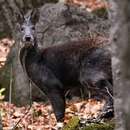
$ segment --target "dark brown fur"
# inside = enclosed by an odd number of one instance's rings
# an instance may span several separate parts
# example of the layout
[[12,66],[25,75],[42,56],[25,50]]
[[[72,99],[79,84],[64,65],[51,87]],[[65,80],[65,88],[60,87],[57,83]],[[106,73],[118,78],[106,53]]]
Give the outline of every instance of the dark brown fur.
[[[111,55],[106,49],[98,47],[101,45],[102,47],[103,43],[103,42],[96,43],[96,40],[88,39],[90,40],[82,41],[76,41],[60,45],[56,45],[37,51],[36,44],[35,42],[35,46],[28,46],[23,47],[20,51],[20,59],[22,64],[26,70],[28,77],[47,95],[52,104],[57,121],[63,121],[65,109],[65,94],[68,90],[78,86],[84,87],[88,87],[88,85],[94,88],[95,89],[100,90],[99,92],[105,91],[105,87],[107,87],[112,94],[112,82],[111,61]],[[111,98],[106,91],[107,99],[107,105],[111,105],[109,106],[112,107],[113,102]]]

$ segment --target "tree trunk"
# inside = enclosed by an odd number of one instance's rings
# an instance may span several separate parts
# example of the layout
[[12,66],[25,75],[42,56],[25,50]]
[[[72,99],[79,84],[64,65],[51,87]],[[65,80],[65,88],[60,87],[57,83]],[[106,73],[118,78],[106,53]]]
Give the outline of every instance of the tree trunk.
[[130,21],[129,23],[130,17],[130,9],[129,4],[130,6],[130,1],[126,0],[116,0],[112,1],[110,0],[112,6],[110,14],[111,14],[110,19],[112,20],[111,39],[113,44],[112,45],[113,59],[112,57],[113,65],[114,84],[114,88],[115,106],[115,110],[116,126],[116,130],[129,130],[130,128],[129,119],[130,121],[130,93],[129,95],[130,89],[130,68],[129,70],[130,62],[130,42],[129,44],[130,39],[129,35],[130,35],[129,29],[130,25]]

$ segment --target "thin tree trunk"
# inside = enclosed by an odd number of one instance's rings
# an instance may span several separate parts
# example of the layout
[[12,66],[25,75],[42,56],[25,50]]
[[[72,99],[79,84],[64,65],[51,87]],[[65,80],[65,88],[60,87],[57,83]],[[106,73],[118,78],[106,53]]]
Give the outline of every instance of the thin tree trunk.
[[113,57],[112,59],[113,63],[113,67],[114,85],[114,92],[115,102],[114,100],[115,106],[115,110],[116,126],[116,130],[129,130],[130,128],[130,123],[129,125],[130,117],[130,93],[130,67],[130,45],[129,43],[130,39],[129,35],[130,37],[129,27],[130,27],[129,23],[130,17],[130,11],[128,11],[128,10],[130,3],[128,0],[113,0],[115,1],[110,0],[112,6],[110,14],[110,18],[112,22],[111,37],[112,47]]
[[0,116],[0,130],[3,130],[2,122],[1,113]]

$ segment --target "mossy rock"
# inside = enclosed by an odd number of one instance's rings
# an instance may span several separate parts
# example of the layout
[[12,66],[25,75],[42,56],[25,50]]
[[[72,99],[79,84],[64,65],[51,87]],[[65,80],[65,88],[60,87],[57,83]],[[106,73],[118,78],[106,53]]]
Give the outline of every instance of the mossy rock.
[[92,124],[91,124],[82,129],[83,130],[114,130],[115,125],[113,124],[115,123],[97,123],[99,124],[94,123]]
[[62,129],[65,130],[76,130],[77,126],[78,127],[80,119],[79,121],[79,118],[76,116],[75,116],[67,123],[69,124],[65,125],[66,126]]
[[83,126],[81,127],[79,118],[76,116],[75,116],[67,123],[69,124],[66,124],[62,130],[114,130],[115,125],[114,122],[115,121],[108,121],[105,123],[91,123],[86,126]]

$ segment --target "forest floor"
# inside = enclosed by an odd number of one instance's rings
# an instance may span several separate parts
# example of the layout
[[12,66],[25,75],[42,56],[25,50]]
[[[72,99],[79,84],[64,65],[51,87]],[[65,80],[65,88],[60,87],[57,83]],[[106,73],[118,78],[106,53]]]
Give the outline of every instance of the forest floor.
[[[50,130],[55,126],[56,122],[56,121],[51,105],[42,103],[32,102],[34,103],[30,106],[22,107],[17,107],[13,104],[11,104],[7,102],[0,102],[1,113],[3,126],[3,130],[9,130],[13,128],[14,128],[17,130]],[[73,100],[75,101],[70,101],[67,103],[65,117],[64,123],[66,124],[75,116],[76,116],[80,119],[90,120],[91,119],[96,119],[100,114],[105,102],[103,101],[101,102],[91,99],[84,101],[79,101]]]

